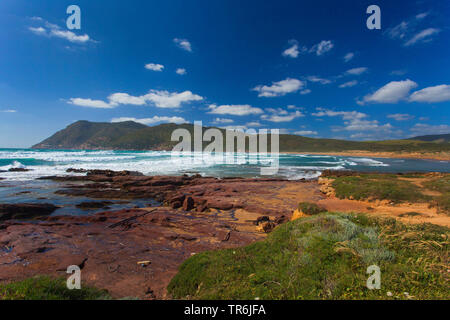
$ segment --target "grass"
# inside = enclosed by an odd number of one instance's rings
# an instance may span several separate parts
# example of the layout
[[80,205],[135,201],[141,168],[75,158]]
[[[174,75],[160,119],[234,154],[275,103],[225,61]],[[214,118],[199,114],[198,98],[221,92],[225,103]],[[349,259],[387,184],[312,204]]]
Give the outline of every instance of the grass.
[[314,203],[306,202],[300,202],[298,205],[298,210],[308,215],[315,215],[326,211],[327,210],[323,208]]
[[7,284],[0,284],[0,300],[86,300],[109,299],[110,297],[106,291],[90,287],[83,287],[79,290],[69,290],[66,286],[66,279],[62,278],[54,278],[47,276],[38,276],[20,281]]
[[424,183],[424,186],[432,190],[440,192],[442,195],[434,198],[439,211],[450,215],[450,175],[445,175],[445,176],[433,179]]
[[[405,225],[393,219],[374,218],[364,215],[329,213],[322,213],[317,215],[292,221],[279,226],[264,240],[241,248],[213,251],[196,254],[182,264],[177,275],[172,279],[168,287],[168,292],[175,298],[202,299],[399,299],[413,298],[418,299],[450,299],[448,284],[449,279],[448,270],[449,229],[429,224],[419,225]],[[369,290],[366,286],[367,277],[366,268],[374,263],[381,268],[381,290]]]
[[341,199],[346,198],[360,200],[368,199],[369,200],[389,200],[395,203],[406,202],[426,202],[432,199],[432,198],[421,193],[419,187],[407,181],[397,179],[397,176],[392,174],[361,174],[357,176],[349,176],[335,177],[332,186],[335,190],[336,196]]

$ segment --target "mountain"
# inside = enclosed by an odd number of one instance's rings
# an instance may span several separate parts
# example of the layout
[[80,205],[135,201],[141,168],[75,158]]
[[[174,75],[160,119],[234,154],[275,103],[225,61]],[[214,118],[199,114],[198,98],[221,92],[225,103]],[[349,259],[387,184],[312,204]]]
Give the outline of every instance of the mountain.
[[[77,121],[45,140],[32,147],[36,149],[82,149],[145,150],[171,150],[176,143],[171,141],[172,132],[176,129],[185,129],[190,132],[193,140],[194,125],[190,124],[163,124],[151,127],[130,121],[117,123],[98,123],[86,121]],[[312,138],[295,135],[281,134],[280,139],[280,152],[335,152],[357,150],[376,152],[431,152],[450,151],[450,143],[446,142],[440,143],[421,141],[417,139],[376,141],[367,142]],[[219,129],[222,133],[225,139],[226,130]],[[204,147],[211,142],[203,142]],[[270,151],[270,136],[268,142]],[[203,131],[209,128],[204,126]]]
[[59,131],[52,136],[32,147],[38,149],[99,149],[110,148],[115,141],[121,137],[143,129],[148,128],[145,125],[130,121],[117,123],[97,123],[86,121],[78,121]]
[[429,135],[419,136],[411,138],[409,138],[409,140],[413,140],[424,141],[429,142],[446,143],[450,142],[450,134],[442,134],[438,135]]

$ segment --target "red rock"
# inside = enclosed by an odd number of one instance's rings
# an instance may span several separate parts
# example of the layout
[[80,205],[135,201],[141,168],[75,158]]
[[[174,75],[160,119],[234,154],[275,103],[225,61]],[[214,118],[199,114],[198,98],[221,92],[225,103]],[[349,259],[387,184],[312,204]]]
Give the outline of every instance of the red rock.
[[189,197],[186,197],[183,203],[183,210],[188,211],[192,210],[194,207],[194,201],[192,197],[191,196],[187,196]]

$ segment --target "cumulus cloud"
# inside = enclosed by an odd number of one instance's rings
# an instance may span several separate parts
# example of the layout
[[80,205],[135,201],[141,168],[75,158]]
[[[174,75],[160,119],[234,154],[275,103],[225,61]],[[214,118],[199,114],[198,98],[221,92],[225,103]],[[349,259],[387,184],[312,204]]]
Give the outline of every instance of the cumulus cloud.
[[32,20],[45,24],[43,26],[35,27],[29,27],[28,29],[33,33],[40,36],[54,37],[64,39],[69,41],[73,43],[85,43],[91,41],[95,42],[95,40],[91,39],[88,34],[78,35],[73,32],[69,30],[65,30],[57,25],[50,23],[39,17],[33,17]]
[[164,68],[164,66],[160,64],[150,63],[148,64],[146,64],[145,67],[146,69],[154,71],[159,71],[159,72],[163,70]]
[[253,121],[251,122],[246,123],[246,126],[249,127],[259,127],[263,125],[258,121]]
[[345,74],[350,75],[360,75],[368,71],[368,68],[366,67],[359,67],[357,68],[353,68],[346,71]]
[[264,109],[269,112],[269,115],[265,114],[261,116],[261,119],[266,121],[275,122],[289,122],[295,119],[300,117],[304,117],[304,114],[298,110],[293,112],[289,112],[280,108],[275,109],[273,108]]
[[450,85],[436,85],[438,86],[429,87],[413,92],[410,97],[409,100],[413,102],[428,102],[426,103],[439,102],[450,101]]
[[340,85],[339,84],[339,88],[345,88],[352,87],[358,84],[358,81],[356,80],[351,80],[353,81],[349,81],[344,83]]
[[296,135],[306,136],[313,135],[317,135],[318,133],[317,131],[305,130],[300,130],[302,131],[298,131],[292,132]]
[[209,110],[211,110],[207,113],[215,114],[226,115],[224,114],[231,115],[240,116],[251,115],[255,115],[262,114],[263,110],[259,108],[250,106],[251,105],[222,105],[218,106],[214,104],[213,104],[209,106]]
[[147,125],[159,123],[172,123],[179,124],[188,122],[184,119],[185,118],[175,116],[171,117],[163,116],[155,116],[151,118],[143,118],[139,119],[131,117],[124,117],[114,118],[110,121],[113,123],[119,122],[132,121],[143,124]]
[[343,57],[344,61],[344,62],[348,62],[354,58],[354,53],[350,52],[348,53]]
[[450,125],[445,124],[439,125],[432,125],[420,123],[416,123],[410,130],[414,136],[428,135],[437,134],[446,134],[450,133]]
[[301,90],[300,93],[301,95],[305,95],[311,93],[311,90],[309,89],[303,89],[305,90]]
[[96,100],[80,98],[70,98],[68,103],[78,106],[93,108],[109,109],[115,107],[115,105],[112,105],[104,101],[100,100]]
[[328,79],[324,78],[321,78],[317,76],[308,76],[307,79],[308,81],[316,83],[324,84],[328,84],[332,83],[332,81]]
[[358,131],[359,133],[352,134],[351,138],[359,138],[368,137],[368,134],[365,132],[371,132],[372,137],[373,136],[390,135],[395,133],[392,125],[388,123],[384,124],[380,124],[377,120],[372,120],[368,119],[368,115],[357,111],[337,111],[321,108],[316,108],[317,112],[312,114],[313,116],[320,117],[341,117],[344,122],[344,126],[339,126],[333,127],[332,131],[338,132],[341,131],[348,131],[353,132]]
[[317,56],[320,56],[327,52],[331,50],[334,46],[333,42],[330,40],[322,40],[321,42],[313,46],[310,50],[310,52],[312,52],[316,53]]
[[194,94],[190,91],[185,91],[180,93],[176,92],[171,92],[163,90],[150,90],[150,92],[143,96],[145,100],[153,103],[156,107],[163,108],[179,108],[182,103],[187,103],[195,101],[200,101],[204,98],[196,94]]
[[387,115],[387,118],[389,118],[393,119],[397,121],[405,121],[410,120],[414,118],[414,116],[409,114],[402,114],[398,113],[396,114],[391,114]]
[[394,81],[390,82],[379,89],[372,94],[365,96],[363,100],[359,102],[360,104],[369,103],[395,103],[401,100],[406,99],[410,92],[413,88],[417,87],[417,83],[408,79],[403,81]]
[[295,92],[304,87],[305,83],[297,79],[289,78],[277,82],[273,82],[271,86],[265,85],[259,85],[251,90],[258,92],[258,97],[276,97],[283,96],[289,93]]
[[298,42],[295,40],[290,40],[289,43],[291,46],[285,50],[283,51],[282,55],[286,57],[297,58],[300,52]]
[[192,47],[190,42],[186,39],[174,38],[173,40],[176,45],[180,48],[186,51],[191,52],[192,52]]
[[184,75],[187,74],[187,73],[186,69],[182,68],[177,68],[176,71],[176,73],[180,75]]
[[145,105],[146,103],[145,98],[141,97],[132,96],[126,93],[113,93],[115,94],[111,94],[108,98],[110,106],[117,106],[121,104],[128,105]]
[[440,32],[440,30],[435,28],[428,28],[424,30],[423,30],[416,34],[409,40],[403,45],[408,46],[410,46],[415,44],[418,42],[427,42],[432,40],[431,37],[436,34]]
[[150,90],[147,94],[140,96],[133,96],[126,93],[117,93],[111,94],[108,98],[108,102],[101,100],[96,100],[80,98],[70,98],[69,103],[79,106],[95,108],[114,108],[120,105],[146,105],[150,103],[159,108],[179,108],[182,104],[203,100],[201,96],[194,94],[190,91],[185,91],[180,93],[176,92],[171,92],[163,90]]
[[224,118],[215,118],[213,122],[215,124],[220,124],[233,123],[234,121],[235,120]]

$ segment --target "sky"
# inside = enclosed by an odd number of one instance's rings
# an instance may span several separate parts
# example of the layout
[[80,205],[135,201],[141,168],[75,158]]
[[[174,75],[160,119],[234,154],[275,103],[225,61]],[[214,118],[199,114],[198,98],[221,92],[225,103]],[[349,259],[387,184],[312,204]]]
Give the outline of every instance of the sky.
[[[357,140],[397,139],[420,135],[450,133],[450,1],[339,1],[205,0],[125,1],[1,0],[0,6],[0,147],[29,147],[78,120],[109,122],[132,120],[149,125],[202,121],[204,126],[250,129],[279,129],[283,132],[311,137]],[[81,29],[67,29],[67,6],[74,4],[81,9]],[[373,3],[380,8],[381,29],[368,29],[366,22],[370,15],[365,11]]]

